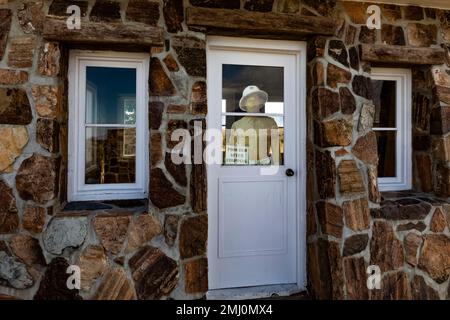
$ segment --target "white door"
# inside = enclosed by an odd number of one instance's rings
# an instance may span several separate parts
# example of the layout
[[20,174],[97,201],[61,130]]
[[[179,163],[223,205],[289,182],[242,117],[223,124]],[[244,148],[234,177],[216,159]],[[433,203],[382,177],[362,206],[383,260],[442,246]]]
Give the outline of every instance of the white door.
[[305,284],[305,246],[306,238],[304,222],[305,202],[305,141],[306,127],[304,102],[305,86],[305,45],[298,42],[212,37],[208,39],[207,61],[208,79],[208,129],[221,129],[222,156],[219,163],[208,163],[208,211],[209,219],[208,242],[209,290],[217,289],[282,284],[297,284],[302,288]]

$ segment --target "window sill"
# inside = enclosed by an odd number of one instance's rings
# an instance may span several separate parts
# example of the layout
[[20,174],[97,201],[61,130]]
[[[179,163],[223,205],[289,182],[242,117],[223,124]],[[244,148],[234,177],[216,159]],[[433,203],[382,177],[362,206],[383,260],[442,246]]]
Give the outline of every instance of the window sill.
[[121,200],[95,201],[71,202],[67,203],[64,207],[60,212],[59,215],[83,214],[100,211],[106,213],[116,214],[123,211],[127,212],[128,211],[138,212],[140,211],[145,212],[148,206],[148,200],[144,199],[140,199],[138,200]]

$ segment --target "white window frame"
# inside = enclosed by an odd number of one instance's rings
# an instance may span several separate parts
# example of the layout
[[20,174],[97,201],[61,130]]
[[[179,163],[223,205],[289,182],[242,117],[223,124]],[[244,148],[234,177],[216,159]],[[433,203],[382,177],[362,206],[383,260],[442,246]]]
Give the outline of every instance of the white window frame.
[[378,182],[380,191],[393,191],[410,190],[412,187],[412,101],[412,78],[410,69],[394,68],[372,68],[371,75],[372,80],[387,80],[396,82],[396,129],[386,128],[373,128],[374,131],[397,131],[396,142],[396,177],[386,177],[378,178]]
[[[69,109],[68,162],[68,201],[87,201],[110,200],[142,199],[148,197],[148,139],[149,135],[148,122],[148,94],[149,54],[93,51],[70,50],[69,63]],[[135,183],[99,184],[85,184],[85,114],[86,70],[87,66],[126,68],[136,68],[136,162]],[[100,126],[110,126],[108,125],[96,125]]]

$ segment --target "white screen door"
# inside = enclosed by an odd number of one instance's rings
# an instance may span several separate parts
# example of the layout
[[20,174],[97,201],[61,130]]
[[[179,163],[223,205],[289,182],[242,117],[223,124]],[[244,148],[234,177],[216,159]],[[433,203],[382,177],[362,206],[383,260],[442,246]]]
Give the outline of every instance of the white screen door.
[[303,287],[305,281],[305,246],[306,238],[304,225],[305,197],[305,156],[304,139],[306,132],[304,114],[304,78],[301,74],[304,63],[305,48],[303,43],[263,40],[210,37],[208,41],[208,129],[220,130],[222,150],[219,163],[208,163],[208,199],[209,231],[208,240],[209,290],[217,289],[284,284],[298,284]]

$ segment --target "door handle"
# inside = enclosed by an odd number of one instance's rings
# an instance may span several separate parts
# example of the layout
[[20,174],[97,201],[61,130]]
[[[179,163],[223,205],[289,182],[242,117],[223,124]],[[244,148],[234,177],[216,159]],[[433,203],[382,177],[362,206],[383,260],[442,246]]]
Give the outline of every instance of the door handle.
[[295,175],[295,174],[294,170],[289,168],[289,170],[288,168],[285,172],[286,176],[291,177]]

